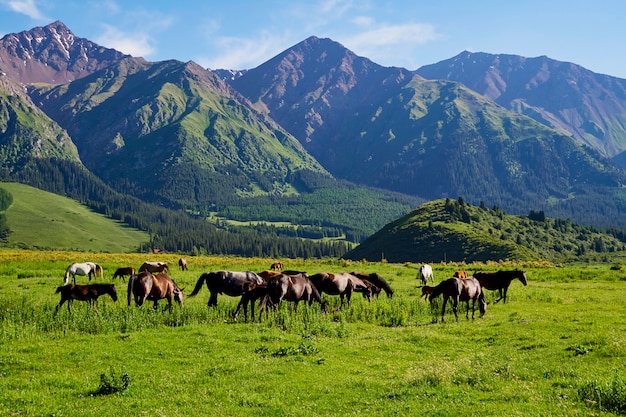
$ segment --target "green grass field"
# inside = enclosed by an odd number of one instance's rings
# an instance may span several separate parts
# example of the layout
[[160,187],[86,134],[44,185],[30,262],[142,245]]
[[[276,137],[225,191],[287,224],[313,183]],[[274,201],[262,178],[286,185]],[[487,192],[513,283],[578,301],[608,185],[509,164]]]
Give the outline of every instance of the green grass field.
[[6,246],[31,249],[55,249],[113,253],[137,251],[141,243],[149,241],[149,234],[135,229],[96,213],[75,201],[55,194],[46,192],[23,184],[1,182],[0,186],[13,195],[13,203],[6,211],[7,222],[12,232]]
[[[117,266],[138,266],[145,260],[160,260],[176,265],[177,255],[99,254],[64,252],[0,251],[0,415],[109,416],[132,415],[161,416],[341,416],[345,415],[514,416],[608,416],[626,413],[626,388],[622,380],[626,374],[626,272],[610,270],[610,265],[433,265],[437,283],[457,269],[472,271],[524,267],[530,283],[525,288],[518,280],[512,283],[507,304],[493,303],[496,294],[488,293],[489,307],[484,319],[465,320],[465,306],[458,324],[448,311],[445,324],[440,322],[440,304],[433,307],[420,297],[416,275],[418,265],[362,262],[282,260],[287,268],[316,272],[360,271],[381,273],[397,293],[393,300],[382,297],[369,303],[360,297],[353,297],[351,306],[339,311],[339,297],[324,295],[331,305],[325,315],[318,306],[300,306],[295,314],[289,302],[260,322],[232,321],[231,316],[238,299],[220,295],[218,308],[207,308],[209,293],[205,286],[196,297],[186,298],[183,310],[176,305],[171,312],[126,306],[125,282],[116,282],[120,299],[101,298],[96,312],[86,303],[74,302],[70,315],[64,305],[55,318],[54,309],[60,298],[55,291],[69,262],[92,260],[104,265],[105,277],[96,281],[112,282],[111,277]],[[261,271],[275,260],[225,257],[188,257],[190,271],[182,272],[173,267],[170,274],[188,294],[202,272],[218,269]]]

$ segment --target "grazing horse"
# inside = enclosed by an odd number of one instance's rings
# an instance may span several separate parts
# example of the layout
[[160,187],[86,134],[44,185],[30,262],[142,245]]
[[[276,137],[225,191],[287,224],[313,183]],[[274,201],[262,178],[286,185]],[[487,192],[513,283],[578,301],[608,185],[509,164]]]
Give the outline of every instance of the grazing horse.
[[117,293],[114,284],[92,284],[86,285],[69,284],[57,287],[57,288],[55,293],[61,293],[61,299],[55,310],[55,316],[60,308],[67,300],[68,312],[72,313],[70,307],[72,300],[88,301],[90,305],[93,305],[96,310],[97,299],[102,295],[109,294],[115,303],[117,300]]
[[421,287],[422,291],[422,296],[421,294],[420,298],[424,297],[424,299],[428,299],[428,296],[432,294],[434,289],[435,288],[427,285]]
[[325,312],[325,304],[320,294],[309,278],[304,274],[290,275],[284,274],[280,274],[270,278],[267,284],[266,294],[263,299],[259,308],[260,312],[259,318],[261,317],[261,313],[268,303],[277,308],[283,300],[294,302],[294,312],[297,311],[297,306],[300,301],[308,302],[310,306],[313,301],[318,301]]
[[188,270],[187,262],[186,258],[180,258],[178,262],[178,264],[182,271]]
[[164,272],[164,271],[169,272],[169,268],[168,264],[164,262],[160,262],[156,261],[157,262],[145,262],[140,266],[139,271],[140,272],[145,271],[153,273],[157,273]]
[[[208,306],[217,306],[217,300],[218,294],[225,294],[232,297],[241,296],[247,291],[251,290],[251,284],[264,285],[265,281],[253,271],[246,271],[240,272],[221,270],[209,272],[205,272],[198,279],[194,289],[189,296],[191,297],[197,295],[205,282],[210,293],[210,297],[208,302]],[[247,304],[251,301],[252,314],[254,315],[254,299],[251,297],[242,297],[233,316],[235,318],[241,306],[244,308],[244,314],[247,318]]]
[[350,274],[344,272],[336,274],[320,272],[311,276],[310,280],[313,284],[319,293],[325,293],[331,295],[339,295],[341,300],[340,307],[341,309],[346,301],[349,306],[352,292],[362,292],[364,297],[371,298],[373,285],[358,278]]
[[[368,274],[354,271],[356,272],[351,272],[351,276],[352,275],[363,280],[368,281],[378,288],[384,290],[388,298],[392,298],[394,293],[393,289],[391,287],[383,277],[377,273],[372,273]],[[380,294],[378,292],[376,295]]]
[[168,303],[168,308],[171,312],[172,304],[172,297],[183,308],[183,289],[179,288],[177,284],[167,275],[163,273],[153,274],[147,271],[142,271],[135,275],[132,275],[128,282],[128,305],[130,306],[133,299],[137,307],[141,307],[147,299],[154,302],[153,308],[157,309],[159,299],[167,299]]
[[88,276],[90,282],[93,275],[95,277],[99,276],[102,277],[103,275],[103,271],[102,267],[98,264],[91,262],[86,262],[84,263],[73,263],[68,266],[65,273],[64,278],[64,284],[68,284],[70,276],[71,275],[74,285],[76,282],[76,275]]
[[135,270],[134,267],[121,267],[116,270],[112,278],[113,280],[117,277],[125,281],[124,277],[127,276],[131,276],[135,274]]
[[275,262],[270,266],[270,270],[277,271],[282,271],[284,266],[283,265],[283,264],[279,262]]
[[434,278],[432,268],[429,264],[423,264],[419,269],[417,278],[420,279],[423,285],[428,285],[429,279],[434,283]]
[[462,278],[468,278],[468,276],[467,271],[464,270],[454,271],[453,277]]
[[472,300],[472,318],[474,318],[476,300],[479,302],[480,317],[483,317],[487,309],[487,304],[479,282],[474,277],[464,278],[451,277],[434,287],[429,297],[430,302],[443,293],[444,299],[442,309],[442,323],[444,320],[445,308],[449,298],[452,298],[453,310],[456,320],[459,321],[457,311],[459,301],[465,301],[467,304],[466,318],[469,318],[469,301]]
[[501,300],[506,304],[506,297],[508,288],[513,280],[518,278],[525,287],[527,284],[526,272],[517,270],[509,271],[502,270],[495,272],[477,272],[473,275],[480,283],[482,288],[490,290],[498,290],[499,292],[500,298],[494,302],[497,302]]

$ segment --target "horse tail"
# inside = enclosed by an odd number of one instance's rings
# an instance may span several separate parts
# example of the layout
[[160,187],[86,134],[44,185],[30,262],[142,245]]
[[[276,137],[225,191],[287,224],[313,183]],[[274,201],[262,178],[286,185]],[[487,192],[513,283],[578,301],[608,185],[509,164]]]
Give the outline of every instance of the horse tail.
[[128,306],[131,306],[132,303],[133,291],[134,284],[137,279],[137,275],[133,274],[129,279],[128,284],[128,293],[127,298]]
[[101,265],[96,263],[95,266],[95,272],[96,276],[103,277],[103,269]]
[[[189,297],[192,297],[198,294],[198,293],[201,289],[205,281],[207,280],[210,273],[203,273],[199,278],[193,290],[189,295]],[[208,286],[208,281],[207,284]]]

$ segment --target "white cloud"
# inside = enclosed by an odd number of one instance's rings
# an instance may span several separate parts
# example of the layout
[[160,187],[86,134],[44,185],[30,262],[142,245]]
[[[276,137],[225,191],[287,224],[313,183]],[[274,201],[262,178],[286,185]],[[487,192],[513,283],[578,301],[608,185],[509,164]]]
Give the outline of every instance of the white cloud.
[[440,38],[433,25],[425,24],[403,24],[401,25],[385,25],[374,29],[359,33],[344,40],[345,44],[355,49],[367,49],[395,44],[423,44]]
[[212,69],[249,69],[255,67],[283,51],[288,46],[284,46],[286,42],[283,38],[265,32],[258,37],[253,39],[249,38],[225,37],[219,38],[214,41],[214,46],[217,51],[216,55],[209,58],[204,57],[194,58],[195,62],[204,67]]
[[126,33],[110,25],[105,25],[105,32],[96,39],[95,42],[106,47],[115,49],[126,54],[129,54],[136,57],[147,57],[156,52],[156,49],[151,45],[153,41],[149,35],[141,32]]
[[26,15],[31,18],[37,20],[47,20],[47,17],[44,16],[39,9],[34,0],[10,0],[4,2],[12,11]]

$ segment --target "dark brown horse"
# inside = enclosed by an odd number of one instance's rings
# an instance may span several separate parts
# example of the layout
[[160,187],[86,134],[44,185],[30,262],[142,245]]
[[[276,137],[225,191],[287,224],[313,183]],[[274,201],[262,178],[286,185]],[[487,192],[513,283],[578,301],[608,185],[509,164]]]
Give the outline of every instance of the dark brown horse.
[[458,322],[458,302],[465,301],[467,305],[466,318],[469,318],[469,301],[472,300],[472,318],[474,318],[475,309],[475,305],[478,300],[479,303],[480,317],[483,317],[487,309],[487,304],[479,282],[476,278],[471,277],[463,279],[461,278],[451,277],[434,287],[429,297],[430,301],[442,294],[444,298],[442,309],[442,323],[444,319],[445,310],[448,299],[451,298],[453,305],[453,312]]
[[370,299],[372,294],[372,284],[345,272],[339,273],[338,274],[321,272],[311,276],[310,280],[313,284],[319,293],[325,293],[331,295],[339,295],[341,300],[340,308],[342,308],[345,301],[349,305],[350,303],[352,292],[362,292],[364,296]]
[[123,268],[118,268],[115,272],[112,278],[113,279],[117,278],[118,277],[124,281],[125,281],[124,277],[129,275],[129,277],[135,274],[135,270],[134,267],[121,267]]
[[[243,296],[245,292],[251,289],[251,284],[262,285],[266,282],[253,271],[237,271],[217,270],[215,271],[203,273],[199,278],[192,292],[189,296],[191,297],[197,295],[205,282],[210,293],[210,297],[208,301],[208,307],[217,306],[217,300],[218,294],[225,294],[232,297]],[[234,319],[238,313],[239,309],[243,306],[244,310],[244,314],[247,319],[247,306],[250,301],[252,305],[252,313],[254,316],[254,301],[251,293],[247,298],[242,297],[234,313]]]
[[309,278],[304,274],[291,275],[283,274],[272,276],[267,284],[266,294],[261,302],[260,309],[260,318],[262,312],[268,305],[278,307],[283,300],[293,302],[294,304],[294,311],[297,311],[298,302],[303,301],[308,302],[310,306],[314,300],[319,302],[325,312],[325,304],[320,294]]
[[391,287],[388,283],[382,276],[377,273],[365,273],[354,271],[356,272],[351,272],[351,276],[352,275],[363,280],[365,280],[371,283],[378,288],[384,290],[388,298],[392,298],[394,293],[393,289]]
[[494,302],[496,303],[502,299],[505,304],[507,292],[512,280],[519,279],[525,287],[527,284],[527,279],[524,271],[516,270],[508,271],[502,270],[495,272],[477,272],[473,275],[480,283],[482,288],[490,290],[498,290],[500,298]]
[[284,266],[283,265],[281,262],[276,262],[272,264],[271,263],[270,270],[277,271],[282,271]]
[[56,306],[55,315],[63,304],[67,301],[68,310],[71,314],[71,309],[70,307],[72,300],[88,301],[88,303],[96,308],[97,300],[101,295],[108,294],[110,295],[114,302],[117,301],[117,293],[114,284],[92,284],[86,285],[69,284],[57,287],[57,288],[55,293],[61,293],[61,299],[58,305]]
[[168,263],[155,261],[156,262],[144,262],[140,267],[138,272],[147,271],[151,273],[169,272],[169,267]]
[[167,299],[168,303],[168,308],[171,312],[173,298],[183,308],[183,289],[179,288],[172,278],[164,273],[153,274],[147,271],[141,271],[136,275],[131,276],[128,282],[128,305],[130,306],[133,298],[136,306],[141,307],[147,299],[154,302],[153,308],[157,309],[159,299]]
[[187,262],[186,258],[180,258],[178,262],[178,264],[182,271],[184,271],[188,269]]

